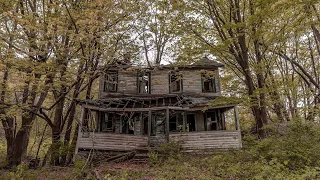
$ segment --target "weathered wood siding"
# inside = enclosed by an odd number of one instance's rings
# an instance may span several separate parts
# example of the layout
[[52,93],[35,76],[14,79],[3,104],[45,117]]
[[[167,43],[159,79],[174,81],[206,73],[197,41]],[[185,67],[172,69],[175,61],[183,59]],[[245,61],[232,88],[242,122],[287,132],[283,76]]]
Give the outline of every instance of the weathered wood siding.
[[152,71],[151,74],[151,94],[169,94],[169,72],[171,71],[165,70],[161,70],[157,71]]
[[[103,92],[104,82],[104,75],[101,75],[99,83],[100,84],[99,88],[100,94],[99,98],[105,98],[109,95],[134,94],[138,94],[137,79],[137,71],[119,70],[118,73],[118,83],[117,92]],[[213,74],[217,77],[216,83],[217,93],[203,93],[202,91],[201,70],[196,70],[188,69],[186,70],[179,70],[182,74],[183,78],[182,85],[183,83],[182,91],[185,93],[190,93],[202,95],[207,96],[221,96],[220,89],[220,85],[219,74],[218,70],[213,70]],[[151,71],[151,94],[169,94],[169,74],[170,70],[165,69],[161,70]]]
[[117,92],[105,92],[103,88],[104,88],[104,77],[106,76],[102,75],[100,77],[100,84],[99,88],[100,92],[100,98],[104,98],[109,95],[113,95],[130,94],[137,94],[138,90],[137,89],[137,73],[136,71],[132,71],[120,70],[118,72],[118,81]]
[[87,149],[105,150],[126,151],[130,151],[140,149],[145,149],[148,145],[148,141],[146,136],[139,136],[123,134],[105,133],[89,133],[89,136],[85,136],[81,137],[78,138],[78,148]]
[[202,111],[198,112],[196,112],[195,115],[196,119],[195,123],[196,121],[196,131],[203,131],[205,130],[204,119],[204,115]]
[[241,135],[240,136],[240,131],[202,131],[202,132],[180,133],[170,134],[170,141],[172,140],[180,143],[180,144],[184,151],[188,152],[192,151],[203,150],[213,150],[222,149],[222,150],[235,148],[236,149],[240,149],[242,146],[240,139]]
[[[185,152],[200,151],[204,150],[207,151],[213,150],[240,149],[242,146],[240,138],[240,131],[201,131],[203,132],[175,133],[169,135],[170,141],[172,140],[178,142]],[[78,138],[78,148],[83,149],[109,150],[118,151],[122,151],[143,150],[147,149],[148,145],[148,137],[139,135],[116,134],[112,133],[89,133],[89,135],[85,135]],[[162,143],[166,143],[165,139],[160,136],[151,136],[151,146],[159,145]]]
[[188,93],[194,93],[202,95],[211,96],[218,96],[221,94],[220,91],[220,86],[218,70],[214,70],[213,73],[218,80],[216,82],[216,88],[217,92],[215,93],[208,93],[210,92],[204,93],[202,91],[202,85],[201,74],[201,70],[187,70],[183,71],[183,92]]
[[131,94],[136,94],[137,92],[137,72],[135,71],[127,71],[123,70],[118,72],[118,93]]

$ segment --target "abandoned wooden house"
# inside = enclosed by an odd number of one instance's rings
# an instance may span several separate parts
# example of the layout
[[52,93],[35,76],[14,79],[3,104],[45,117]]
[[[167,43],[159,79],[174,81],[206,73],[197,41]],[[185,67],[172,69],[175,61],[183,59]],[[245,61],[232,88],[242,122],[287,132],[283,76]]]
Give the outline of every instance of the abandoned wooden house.
[[[89,149],[119,151],[127,151],[143,149],[156,146],[169,141],[177,141],[184,151],[208,150],[221,149],[238,149],[242,147],[240,129],[238,119],[237,105],[211,106],[208,104],[221,94],[219,75],[219,67],[224,66],[217,62],[205,58],[196,63],[185,66],[163,66],[152,68],[140,68],[130,65],[114,65],[103,71],[99,81],[99,100],[86,100],[78,101],[82,108],[81,119],[81,124],[79,130],[76,152],[80,149]],[[229,116],[226,118],[227,111]]]

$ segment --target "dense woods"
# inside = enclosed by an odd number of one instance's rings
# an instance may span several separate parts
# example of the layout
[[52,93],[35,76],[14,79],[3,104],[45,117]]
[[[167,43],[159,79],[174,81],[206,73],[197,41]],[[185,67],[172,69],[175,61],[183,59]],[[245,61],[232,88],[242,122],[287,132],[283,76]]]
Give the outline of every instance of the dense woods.
[[[219,104],[239,103],[240,123],[244,132],[254,134],[248,136],[246,147],[251,149],[244,157],[239,155],[239,161],[248,162],[249,156],[257,159],[258,152],[266,156],[264,161],[288,164],[293,163],[274,151],[289,151],[290,148],[280,148],[282,143],[291,146],[299,134],[307,141],[317,144],[319,136],[314,128],[318,128],[320,99],[320,5],[318,0],[171,0],[143,0],[139,1],[129,0],[56,0],[0,0],[0,117],[2,125],[0,133],[0,147],[5,154],[2,166],[7,168],[16,167],[28,157],[36,160],[36,166],[45,165],[63,166],[72,163],[73,155],[76,142],[80,112],[76,99],[97,99],[97,79],[101,70],[113,63],[129,62],[146,67],[155,67],[164,63],[190,64],[203,57],[215,59],[225,65],[221,75],[222,93],[228,98],[222,98],[215,102]],[[318,165],[310,156],[299,150],[302,160],[299,165],[290,166],[287,170],[302,168],[304,163],[310,167]],[[289,133],[277,140],[280,126],[296,122]],[[229,153],[227,156],[218,156],[219,160],[234,163]],[[279,142],[274,145],[280,149],[271,148],[268,152],[263,147],[273,146],[271,142]],[[275,162],[274,157],[278,160],[284,158],[283,162]],[[305,144],[306,149],[312,148]],[[216,159],[209,163],[215,164]],[[276,128],[275,133],[271,126]],[[303,127],[301,131],[297,126]]]

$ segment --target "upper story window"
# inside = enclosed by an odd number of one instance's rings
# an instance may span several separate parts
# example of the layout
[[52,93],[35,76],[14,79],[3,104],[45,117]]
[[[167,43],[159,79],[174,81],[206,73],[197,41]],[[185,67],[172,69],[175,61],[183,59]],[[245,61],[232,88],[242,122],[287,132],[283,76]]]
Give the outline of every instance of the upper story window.
[[216,84],[217,78],[213,75],[209,73],[202,73],[202,92],[215,92],[213,93],[217,92]]
[[181,92],[182,92],[182,74],[178,72],[171,72],[169,76],[169,81],[170,93]]
[[138,75],[138,93],[141,94],[150,94],[150,73],[148,72],[139,72]]
[[116,71],[109,71],[105,74],[104,87],[104,91],[107,92],[115,92],[117,91],[118,79],[118,72]]

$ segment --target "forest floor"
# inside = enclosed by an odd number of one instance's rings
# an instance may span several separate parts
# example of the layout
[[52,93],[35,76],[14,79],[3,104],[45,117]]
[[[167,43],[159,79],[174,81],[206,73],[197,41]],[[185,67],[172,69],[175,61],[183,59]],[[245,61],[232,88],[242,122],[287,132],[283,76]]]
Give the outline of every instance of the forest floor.
[[121,162],[119,163],[105,163],[93,168],[90,168],[90,170],[87,168],[81,172],[81,169],[78,169],[73,166],[65,167],[47,167],[36,169],[27,169],[21,168],[16,171],[0,170],[0,180],[14,179],[39,180],[53,180],[57,179],[61,180],[76,179],[98,179],[98,177],[101,179],[137,179],[150,180],[156,178],[150,174],[152,168],[146,163]]
[[[26,180],[40,179],[38,180],[53,179],[65,180],[70,179],[93,179],[116,180],[121,179],[125,180],[130,179],[146,180],[171,179],[198,179],[208,180],[215,179],[228,179],[232,180],[237,179],[299,179],[303,180],[308,179],[320,179],[320,126],[309,123],[293,123],[283,134],[274,133],[270,130],[266,138],[262,140],[253,135],[248,134],[243,137],[243,150],[231,150],[224,152],[216,152],[210,155],[198,154],[184,154],[179,151],[178,145],[168,143],[161,152],[148,152],[148,162],[142,163],[136,163],[128,161],[117,163],[113,162],[90,165],[85,159],[77,159],[72,166],[64,167],[46,167],[35,169],[28,169],[27,165],[23,164],[11,170],[0,170],[0,179]],[[0,161],[5,157],[5,151],[4,146],[0,146]]]
[[164,162],[160,162],[156,164],[152,163],[121,162],[115,163],[103,163],[99,165],[82,169],[83,166],[78,166],[76,163],[74,166],[64,167],[47,167],[35,169],[29,169],[26,167],[21,166],[14,170],[0,170],[0,180],[14,179],[33,180],[33,179],[40,180],[52,180],[57,179],[61,180],[76,179],[92,179],[115,180],[121,179],[122,180],[136,180],[134,179],[143,180],[170,179],[208,179],[206,180],[217,178],[213,172],[208,169],[204,162],[208,157],[195,158],[190,156],[181,156],[180,158],[174,159],[169,159]]

